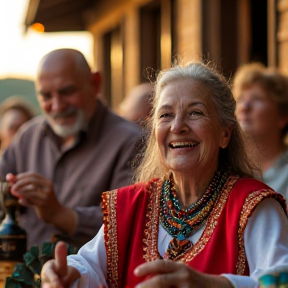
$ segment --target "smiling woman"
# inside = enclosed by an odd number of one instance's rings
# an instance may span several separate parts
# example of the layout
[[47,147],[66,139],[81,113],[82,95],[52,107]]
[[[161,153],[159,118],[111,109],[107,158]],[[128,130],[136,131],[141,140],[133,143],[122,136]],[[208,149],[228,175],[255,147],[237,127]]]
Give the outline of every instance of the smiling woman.
[[[199,176],[193,173],[194,177],[198,180],[200,175],[205,173],[206,177],[202,179],[203,183],[198,183],[198,187],[200,195],[195,195],[197,199],[202,194],[202,190],[207,185],[217,169],[218,161],[219,147],[225,148],[228,144],[230,139],[231,131],[230,127],[225,127],[220,125],[220,119],[216,111],[215,105],[211,100],[210,94],[204,86],[199,82],[189,79],[178,79],[169,84],[165,85],[160,95],[155,113],[156,117],[155,130],[156,140],[161,150],[161,161],[167,169],[174,171],[179,171],[181,175],[187,174],[190,181],[191,179],[191,171],[197,167],[196,172]],[[175,179],[178,184],[181,180]]]
[[59,243],[56,248],[55,259],[44,266],[42,274],[43,287],[57,287],[60,283],[67,287],[76,280],[79,287],[136,287],[154,287],[225,288],[256,287],[260,276],[268,271],[280,269],[284,265],[288,265],[288,223],[284,198],[262,182],[252,178],[253,166],[246,155],[240,130],[235,117],[235,101],[226,80],[219,74],[203,63],[190,63],[182,66],[178,65],[160,73],[156,81],[153,112],[148,124],[149,137],[142,161],[136,172],[137,184],[103,193],[104,225],[92,241],[83,246],[77,255],[68,257],[68,267],[66,267],[66,253],[64,243]]

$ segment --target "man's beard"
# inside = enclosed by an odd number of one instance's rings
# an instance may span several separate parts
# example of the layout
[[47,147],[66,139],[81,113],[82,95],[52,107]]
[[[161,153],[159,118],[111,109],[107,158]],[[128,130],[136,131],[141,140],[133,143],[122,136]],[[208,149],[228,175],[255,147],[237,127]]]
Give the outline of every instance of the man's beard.
[[[76,135],[84,126],[85,122],[85,116],[84,111],[72,107],[70,108],[64,112],[56,113],[51,113],[49,114],[44,112],[44,114],[54,133],[60,137],[65,138]],[[76,113],[76,118],[75,122],[71,125],[64,125],[66,124],[61,125],[54,122],[57,117],[63,117],[71,115],[72,113]]]

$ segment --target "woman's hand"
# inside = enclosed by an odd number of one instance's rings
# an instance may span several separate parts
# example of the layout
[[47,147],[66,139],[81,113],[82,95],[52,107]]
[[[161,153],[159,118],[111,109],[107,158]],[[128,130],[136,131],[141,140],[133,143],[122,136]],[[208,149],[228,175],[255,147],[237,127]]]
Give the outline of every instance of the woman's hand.
[[81,277],[79,271],[73,267],[67,265],[67,248],[65,242],[58,242],[55,248],[55,259],[50,261],[46,262],[41,271],[41,276],[42,288],[67,288],[76,280]]
[[147,277],[147,280],[144,281],[137,285],[137,288],[151,288],[155,287],[160,288],[200,288],[198,287],[205,288],[233,288],[233,287],[230,281],[224,277],[205,274],[196,271],[185,264],[180,262],[175,262],[168,260],[156,260],[151,262],[146,263],[139,266],[134,270],[134,275],[141,277]]

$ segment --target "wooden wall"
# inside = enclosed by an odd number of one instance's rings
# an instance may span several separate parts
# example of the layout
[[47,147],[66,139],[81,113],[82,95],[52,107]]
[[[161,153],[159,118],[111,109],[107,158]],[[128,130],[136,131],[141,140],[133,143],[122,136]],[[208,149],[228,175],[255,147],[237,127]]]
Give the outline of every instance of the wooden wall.
[[279,0],[277,4],[278,19],[277,40],[277,50],[278,54],[277,57],[278,67],[279,71],[280,71],[288,75],[288,0]]
[[[104,83],[102,91],[111,107],[116,109],[121,100],[125,97],[133,87],[147,79],[146,74],[168,68],[174,58],[187,59],[198,59],[203,57],[218,64],[226,76],[231,77],[238,66],[247,62],[261,60],[265,65],[278,67],[281,72],[288,73],[288,0],[185,0],[98,0],[95,5],[95,10],[90,15],[90,24],[87,29],[94,35],[95,42],[94,47],[96,67],[103,75]],[[259,38],[260,31],[265,37]],[[152,68],[147,73],[147,67]]]
[[[126,0],[106,0],[97,2],[97,8],[93,14],[94,19],[88,29],[94,36],[95,41],[94,46],[96,69],[102,72],[104,83],[102,92],[111,106],[116,109],[121,100],[126,96],[133,87],[144,81],[148,81],[146,74],[156,75],[158,70],[170,67],[172,58],[178,56],[191,59],[201,57],[202,49],[201,0],[140,0],[136,1]],[[152,70],[145,71],[148,66]]]

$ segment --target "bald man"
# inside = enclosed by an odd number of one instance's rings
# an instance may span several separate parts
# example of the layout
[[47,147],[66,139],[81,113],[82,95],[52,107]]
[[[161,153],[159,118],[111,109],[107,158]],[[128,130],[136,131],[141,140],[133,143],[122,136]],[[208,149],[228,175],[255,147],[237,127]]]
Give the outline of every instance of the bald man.
[[97,97],[100,88],[101,80],[99,73],[92,72],[84,56],[78,51],[70,49],[60,49],[51,52],[42,59],[39,65],[36,84],[37,96],[43,115],[35,118],[22,126],[11,144],[3,155],[0,165],[0,177],[12,183],[11,192],[19,198],[19,203],[27,208],[19,217],[19,223],[26,231],[28,235],[28,247],[46,241],[50,241],[53,235],[60,235],[60,238],[76,246],[81,246],[95,235],[102,224],[101,197],[102,192],[115,189],[129,184],[131,179],[131,172],[129,164],[135,153],[135,144],[140,136],[140,130],[138,126],[127,121],[111,112]]

